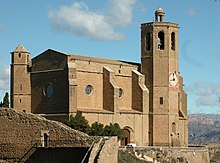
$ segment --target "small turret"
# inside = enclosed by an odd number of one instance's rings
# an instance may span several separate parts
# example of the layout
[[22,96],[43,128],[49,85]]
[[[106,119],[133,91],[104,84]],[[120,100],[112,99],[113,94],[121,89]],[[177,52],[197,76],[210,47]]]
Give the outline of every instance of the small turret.
[[164,17],[165,13],[163,9],[160,7],[155,11],[155,22],[164,22]]

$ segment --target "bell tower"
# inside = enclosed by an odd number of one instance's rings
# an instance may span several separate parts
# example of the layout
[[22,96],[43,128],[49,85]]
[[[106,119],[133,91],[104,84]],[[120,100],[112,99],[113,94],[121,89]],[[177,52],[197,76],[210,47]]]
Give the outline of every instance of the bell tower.
[[180,122],[179,124],[180,115],[179,111],[183,101],[180,101],[180,97],[182,84],[180,80],[182,79],[179,73],[178,66],[178,30],[179,28],[177,23],[164,22],[164,17],[165,13],[162,8],[158,8],[155,12],[155,21],[141,24],[141,70],[145,77],[145,83],[148,89],[150,94],[149,105],[149,145],[172,146],[182,146],[186,143],[181,140],[185,139],[186,130],[182,135],[180,129],[182,129]]
[[12,108],[23,111],[31,112],[31,93],[30,74],[30,54],[20,43],[17,48],[12,52],[11,53],[11,101],[11,108]]

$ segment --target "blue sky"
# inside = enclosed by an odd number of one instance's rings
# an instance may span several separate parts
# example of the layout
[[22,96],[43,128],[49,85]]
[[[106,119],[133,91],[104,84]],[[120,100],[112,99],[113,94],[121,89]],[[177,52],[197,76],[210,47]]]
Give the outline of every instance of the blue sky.
[[184,80],[185,87],[188,95],[188,109],[190,113],[220,113],[220,104],[219,100],[220,94],[220,77],[219,73],[220,67],[220,23],[219,19],[220,15],[220,1],[216,0],[178,0],[174,1],[160,0],[71,0],[40,0],[36,1],[24,0],[17,1],[11,0],[2,0],[0,3],[0,97],[4,96],[4,92],[9,91],[9,76],[10,54],[17,46],[20,42],[30,52],[33,57],[50,48],[67,53],[84,55],[121,60],[140,62],[140,24],[146,22],[153,21],[155,11],[160,5],[165,11],[165,21],[178,23],[180,27],[179,32],[179,68]]

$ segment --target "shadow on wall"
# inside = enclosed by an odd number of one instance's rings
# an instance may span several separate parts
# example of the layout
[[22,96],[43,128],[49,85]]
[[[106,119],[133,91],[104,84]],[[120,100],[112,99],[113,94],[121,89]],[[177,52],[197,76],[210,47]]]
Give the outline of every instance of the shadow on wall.
[[[58,163],[62,163],[60,162],[67,163],[73,163],[71,162],[77,163],[81,163],[81,162],[86,154],[88,148],[72,148],[68,147],[68,148],[63,147],[61,148],[39,148],[24,162],[27,163],[37,163],[41,162]],[[89,156],[90,155],[88,155],[84,162],[88,162]]]

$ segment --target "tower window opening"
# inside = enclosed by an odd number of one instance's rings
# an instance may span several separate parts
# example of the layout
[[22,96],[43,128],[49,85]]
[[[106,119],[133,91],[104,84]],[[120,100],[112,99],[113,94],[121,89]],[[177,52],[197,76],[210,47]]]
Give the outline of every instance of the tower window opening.
[[29,63],[30,57],[31,56],[27,55],[27,63]]
[[122,88],[119,88],[119,97],[120,99],[123,95],[123,91],[124,92]]
[[172,132],[175,133],[176,133],[176,123],[174,121],[172,124]]
[[164,101],[163,103],[163,97],[160,97],[160,105],[163,105]]
[[150,48],[151,41],[150,43],[151,38],[150,37],[150,33],[147,33],[147,35],[145,39],[146,39],[146,50],[150,50],[151,46]]
[[20,101],[19,99],[20,103],[22,102],[21,98]]
[[21,53],[18,54],[19,58],[21,57]]
[[22,84],[20,84],[20,90],[22,90]]
[[172,32],[171,37],[171,49],[174,50],[175,50],[175,34],[176,33]]
[[158,50],[164,50],[164,31],[163,33],[162,31],[158,33]]
[[163,18],[162,20],[162,15],[159,15],[159,22],[162,22]]

